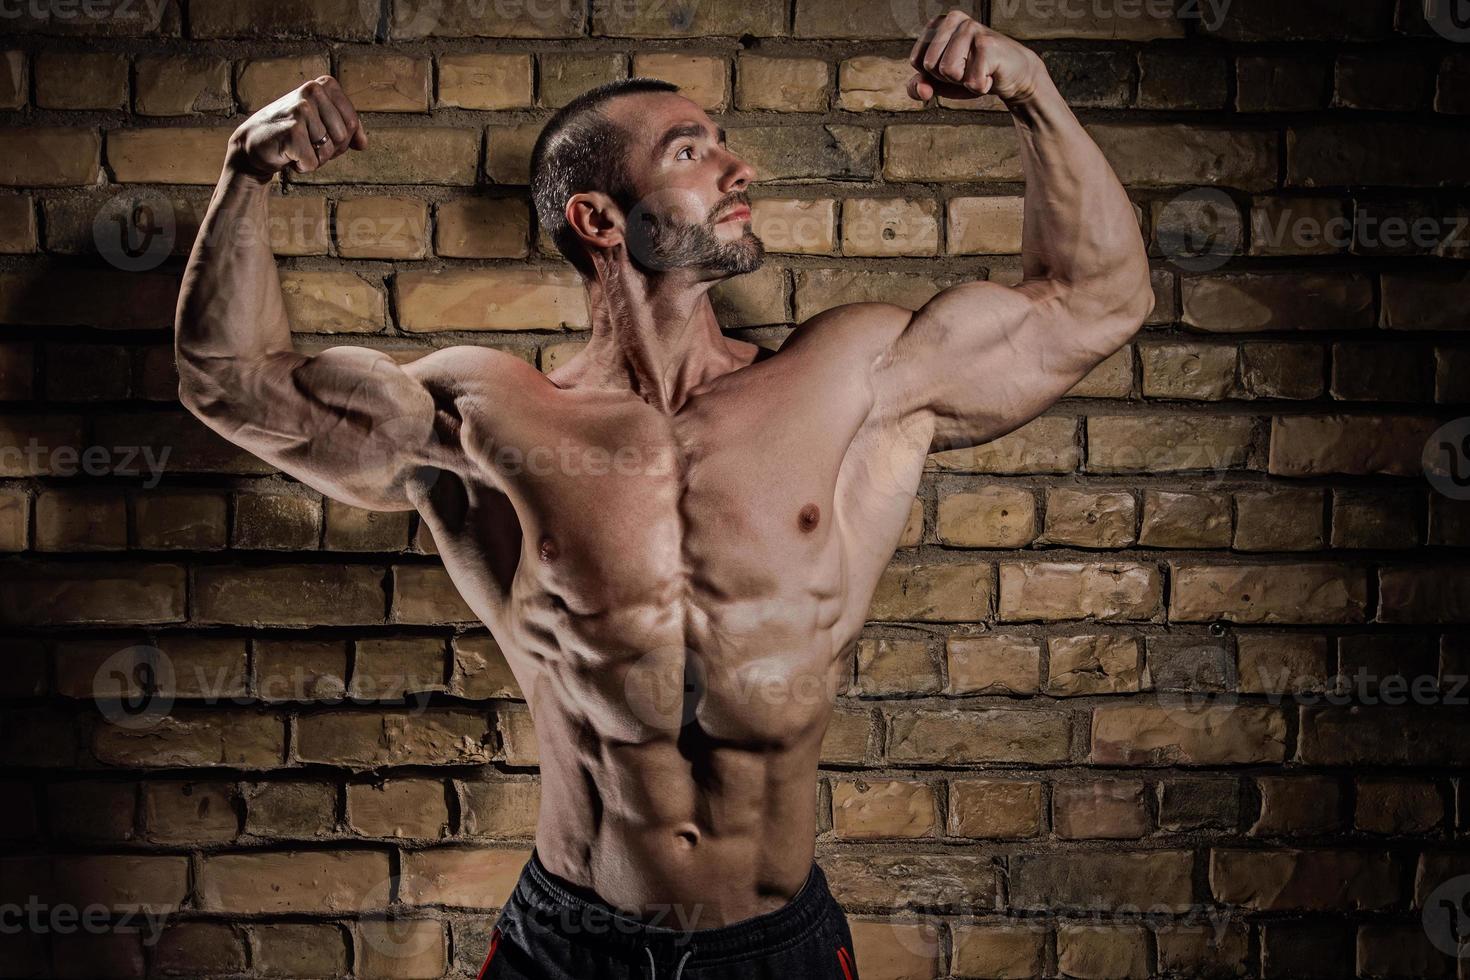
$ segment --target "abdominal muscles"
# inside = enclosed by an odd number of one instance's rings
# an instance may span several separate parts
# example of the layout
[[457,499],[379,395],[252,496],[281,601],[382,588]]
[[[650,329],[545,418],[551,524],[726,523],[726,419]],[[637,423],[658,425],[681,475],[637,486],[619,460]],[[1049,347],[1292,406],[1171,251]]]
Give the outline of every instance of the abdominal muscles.
[[[539,584],[516,592],[509,615],[519,641],[506,651],[533,712],[543,782],[537,849],[552,871],[595,890],[617,908],[642,915],[659,902],[702,905],[699,929],[780,907],[805,881],[814,848],[817,762],[836,693],[846,687],[845,639],[833,632],[834,588],[776,581],[768,569],[755,574],[722,574],[720,594],[700,588],[697,574],[645,578],[635,596],[624,579],[615,603],[587,602],[585,594],[565,598]],[[817,561],[800,569],[804,579],[825,564]]]

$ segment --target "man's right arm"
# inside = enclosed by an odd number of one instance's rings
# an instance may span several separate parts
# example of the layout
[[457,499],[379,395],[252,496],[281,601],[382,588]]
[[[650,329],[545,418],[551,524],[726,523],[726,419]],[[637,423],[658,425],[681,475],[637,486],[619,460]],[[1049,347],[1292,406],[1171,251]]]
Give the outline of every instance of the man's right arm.
[[436,404],[427,386],[384,353],[362,347],[333,347],[311,356],[295,350],[267,230],[269,182],[283,168],[309,173],[338,155],[368,145],[359,120],[334,79],[324,75],[252,115],[232,136],[227,160],[186,267],[177,310],[175,347],[181,402],[214,431],[330,497],[375,511],[412,509],[404,485],[420,466],[451,468],[457,456],[455,434],[436,422]]

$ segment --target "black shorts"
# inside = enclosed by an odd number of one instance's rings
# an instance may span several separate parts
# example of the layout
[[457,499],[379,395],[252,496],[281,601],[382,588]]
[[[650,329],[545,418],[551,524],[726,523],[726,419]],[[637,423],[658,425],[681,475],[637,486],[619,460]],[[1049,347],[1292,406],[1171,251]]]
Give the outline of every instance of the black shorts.
[[489,948],[479,975],[482,980],[768,980],[859,980],[845,910],[831,894],[824,874],[814,861],[801,890],[783,907],[721,927],[690,930],[682,927],[677,909],[640,920],[613,911],[598,895],[550,872],[533,849],[516,886],[491,930]]

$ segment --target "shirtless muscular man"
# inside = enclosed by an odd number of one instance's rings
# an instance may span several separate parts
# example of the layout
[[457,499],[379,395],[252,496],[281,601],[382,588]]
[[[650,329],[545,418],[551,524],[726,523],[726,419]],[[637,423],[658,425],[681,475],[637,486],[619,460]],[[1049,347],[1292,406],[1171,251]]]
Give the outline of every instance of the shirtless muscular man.
[[1010,110],[1024,167],[1023,281],[1013,287],[980,280],[945,288],[916,311],[880,301],[839,305],[798,324],[776,353],[723,335],[708,295],[715,283],[760,267],[764,250],[749,221],[753,168],[726,148],[723,130],[672,85],[646,78],[610,83],[586,93],[550,119],[533,152],[531,187],[541,224],[583,276],[592,324],[586,349],[544,375],[516,356],[479,346],[449,346],[402,365],[368,347],[336,346],[311,356],[295,351],[269,244],[230,229],[265,225],[270,178],[282,171],[311,172],[371,139],[335,79],[321,76],[262,109],[239,126],[186,270],[176,323],[181,402],[216,432],[326,495],[361,508],[421,513],[455,586],[498,641],[529,704],[538,741],[542,794],[534,851],[490,935],[486,978],[856,978],[850,931],[814,857],[818,751],[875,587],[899,540],[929,452],[987,443],[1039,415],[1136,332],[1153,303],[1144,244],[1126,192],[1032,51],[955,10],[930,22],[913,47],[913,98],[998,96]]

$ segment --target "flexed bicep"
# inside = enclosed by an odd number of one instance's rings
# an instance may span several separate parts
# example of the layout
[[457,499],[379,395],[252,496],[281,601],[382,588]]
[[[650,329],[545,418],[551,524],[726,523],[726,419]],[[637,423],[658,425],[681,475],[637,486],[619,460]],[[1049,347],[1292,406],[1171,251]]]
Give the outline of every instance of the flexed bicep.
[[964,283],[942,291],[917,311],[875,366],[875,387],[893,419],[924,418],[930,423],[932,452],[977,446],[1013,431],[1047,409],[1130,338],[1141,317],[1130,310],[1108,316],[1092,317],[1088,304],[1075,302],[1075,288],[1055,280],[1037,279],[1012,287],[986,281]]
[[454,413],[441,409],[427,385],[384,353],[361,347],[333,347],[312,356],[288,350],[258,358],[195,378],[184,403],[220,435],[327,495],[353,505],[376,510],[405,510],[413,507],[404,491],[409,480],[424,477],[423,469],[455,469],[460,458]]

